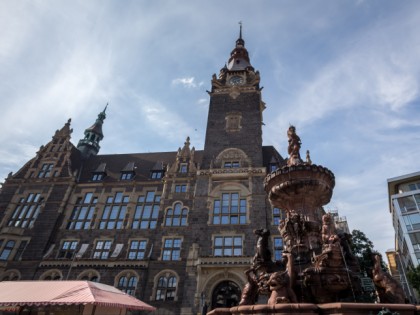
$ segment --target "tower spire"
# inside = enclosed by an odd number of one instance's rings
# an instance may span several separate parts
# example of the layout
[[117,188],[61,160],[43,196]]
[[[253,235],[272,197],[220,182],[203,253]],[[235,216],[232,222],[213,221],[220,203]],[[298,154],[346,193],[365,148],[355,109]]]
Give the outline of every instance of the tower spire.
[[79,141],[77,147],[82,154],[83,158],[87,158],[92,155],[96,155],[99,151],[100,147],[99,143],[103,138],[104,136],[102,131],[102,127],[103,123],[106,118],[106,110],[108,106],[108,102],[103,111],[99,113],[97,118],[95,122],[91,127],[87,128],[84,132],[85,137]]

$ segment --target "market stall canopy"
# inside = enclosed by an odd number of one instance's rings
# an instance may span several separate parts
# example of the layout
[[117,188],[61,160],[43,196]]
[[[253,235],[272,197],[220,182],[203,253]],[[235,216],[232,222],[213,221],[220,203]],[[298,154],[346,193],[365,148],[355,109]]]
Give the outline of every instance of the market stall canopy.
[[154,311],[155,308],[109,285],[87,281],[5,281],[0,283],[0,306],[14,306],[33,305],[37,306],[56,305],[86,305],[88,304],[125,309],[138,310]]

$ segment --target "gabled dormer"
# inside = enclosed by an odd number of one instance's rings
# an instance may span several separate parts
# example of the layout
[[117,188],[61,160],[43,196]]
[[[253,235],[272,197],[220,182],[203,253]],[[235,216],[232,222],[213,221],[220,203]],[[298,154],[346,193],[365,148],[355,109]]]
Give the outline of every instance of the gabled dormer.
[[135,168],[136,170],[135,163],[133,162],[129,162],[121,171],[120,176],[120,180],[132,180],[135,176]]
[[168,173],[175,174],[179,176],[186,176],[191,173],[195,173],[197,170],[194,159],[195,152],[195,148],[193,146],[190,150],[190,139],[188,136],[186,140],[182,149],[180,147],[178,150],[175,163],[169,168]]
[[106,167],[106,163],[101,163],[92,173],[92,181],[101,181],[107,176]]
[[165,167],[163,162],[162,161],[157,161],[151,170],[150,173],[150,178],[154,179],[158,179],[163,178],[165,171]]
[[70,118],[61,129],[57,130],[53,136],[51,141],[46,144],[41,146],[35,157],[32,159],[14,175],[8,177],[10,178],[21,179],[23,178],[28,179],[42,180],[58,177],[75,177],[78,159],[79,157],[75,148],[71,142],[70,143],[72,130],[70,127],[71,120]]

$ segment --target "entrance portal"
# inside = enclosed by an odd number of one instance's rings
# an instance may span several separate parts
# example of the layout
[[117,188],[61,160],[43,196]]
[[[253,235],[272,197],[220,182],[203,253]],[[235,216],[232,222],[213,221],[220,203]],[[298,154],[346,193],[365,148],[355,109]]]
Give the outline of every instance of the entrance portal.
[[238,285],[231,281],[223,281],[217,285],[213,292],[212,297],[212,309],[217,308],[229,308],[238,305],[240,300],[241,295],[241,291]]

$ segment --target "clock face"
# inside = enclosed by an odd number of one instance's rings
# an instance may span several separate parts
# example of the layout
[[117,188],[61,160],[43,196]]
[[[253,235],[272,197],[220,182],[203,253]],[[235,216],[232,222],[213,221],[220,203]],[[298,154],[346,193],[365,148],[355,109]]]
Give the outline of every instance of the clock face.
[[239,76],[234,76],[230,78],[229,83],[232,85],[240,85],[244,83],[244,81],[243,77]]

